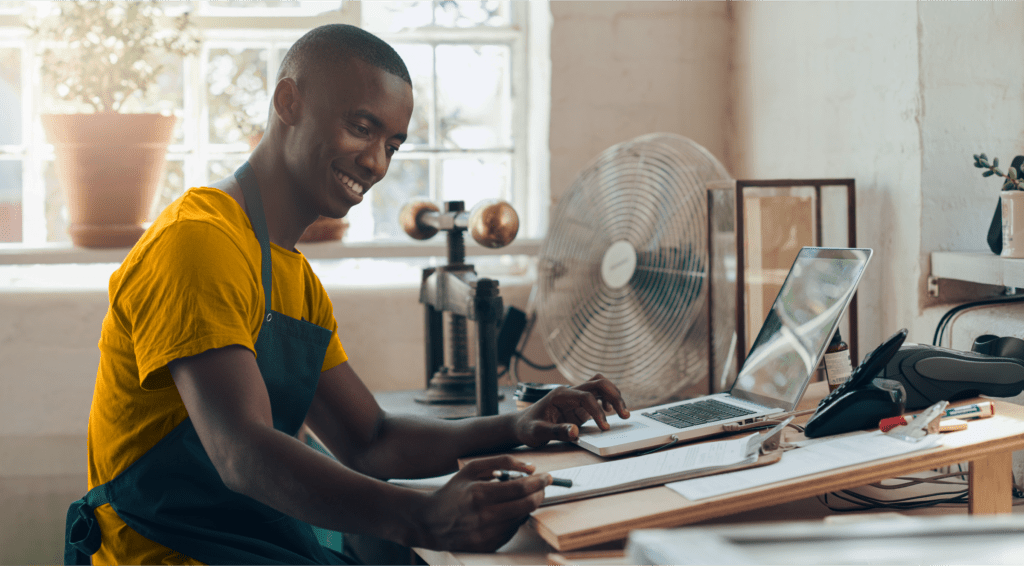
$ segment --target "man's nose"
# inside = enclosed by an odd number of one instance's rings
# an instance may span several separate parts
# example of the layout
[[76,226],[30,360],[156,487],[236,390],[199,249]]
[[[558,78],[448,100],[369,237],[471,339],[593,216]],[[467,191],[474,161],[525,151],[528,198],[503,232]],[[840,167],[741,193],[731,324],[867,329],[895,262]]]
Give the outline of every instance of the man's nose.
[[370,144],[359,154],[356,160],[357,164],[366,169],[372,174],[375,180],[381,179],[386,173],[388,164],[386,154],[386,149],[383,144]]

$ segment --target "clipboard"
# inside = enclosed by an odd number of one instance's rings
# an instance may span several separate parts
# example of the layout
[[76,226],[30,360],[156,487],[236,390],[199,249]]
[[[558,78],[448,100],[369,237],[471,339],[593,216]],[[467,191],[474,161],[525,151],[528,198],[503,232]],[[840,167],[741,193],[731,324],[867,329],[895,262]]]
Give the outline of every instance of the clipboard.
[[581,494],[567,494],[563,497],[553,498],[545,498],[542,507],[567,503],[575,501],[664,485],[673,482],[766,466],[778,462],[782,456],[782,450],[776,450],[760,454],[756,461],[692,471],[661,475],[618,484],[613,487],[606,488],[599,491],[586,492]]
[[[717,443],[706,443],[701,446],[693,445],[677,448],[693,454],[701,448],[714,445],[730,447],[724,450],[743,450],[738,454],[742,460],[732,464],[716,464],[701,468],[690,467],[683,469],[678,468],[687,464],[684,460],[662,460],[670,453],[664,452],[658,455],[647,454],[639,455],[638,460],[657,459],[644,464],[651,466],[668,466],[673,469],[649,475],[641,472],[633,479],[616,480],[601,485],[611,475],[625,473],[627,477],[638,472],[632,469],[622,470],[623,461],[604,462],[572,468],[577,471],[591,470],[589,478],[598,482],[596,486],[578,491],[557,489],[547,494],[541,506],[557,505],[574,501],[663,485],[674,482],[769,465],[779,461],[782,453],[781,444],[782,434],[785,428],[794,418],[790,417],[764,433]],[[558,475],[557,469],[552,474]]]

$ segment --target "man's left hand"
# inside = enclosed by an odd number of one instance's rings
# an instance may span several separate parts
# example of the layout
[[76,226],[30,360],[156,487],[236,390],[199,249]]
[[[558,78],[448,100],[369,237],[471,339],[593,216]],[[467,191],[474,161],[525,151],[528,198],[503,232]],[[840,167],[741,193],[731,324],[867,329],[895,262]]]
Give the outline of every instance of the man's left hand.
[[515,428],[517,440],[521,443],[531,447],[538,447],[552,440],[573,441],[579,437],[579,426],[593,418],[600,430],[608,430],[610,426],[605,417],[605,413],[613,410],[622,418],[629,418],[629,412],[618,388],[606,378],[599,374],[585,383],[572,387],[563,387],[552,390],[531,406],[518,414]]

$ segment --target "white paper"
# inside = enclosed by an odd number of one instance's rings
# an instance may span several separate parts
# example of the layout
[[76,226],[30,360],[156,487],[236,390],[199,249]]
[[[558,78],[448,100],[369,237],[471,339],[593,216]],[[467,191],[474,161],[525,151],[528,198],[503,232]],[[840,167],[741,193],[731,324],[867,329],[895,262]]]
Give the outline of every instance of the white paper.
[[756,449],[752,456],[747,456],[753,440],[758,434],[731,440],[704,443],[606,462],[552,471],[551,476],[573,480],[573,487],[548,486],[545,490],[545,505],[573,499],[666,483],[675,479],[683,474],[755,461],[757,457]]
[[841,437],[818,442],[783,453],[780,461],[772,465],[671,483],[666,486],[692,501],[757,487],[790,479],[934,447],[940,444],[940,435],[932,435],[914,443],[903,441],[887,435],[879,431]]

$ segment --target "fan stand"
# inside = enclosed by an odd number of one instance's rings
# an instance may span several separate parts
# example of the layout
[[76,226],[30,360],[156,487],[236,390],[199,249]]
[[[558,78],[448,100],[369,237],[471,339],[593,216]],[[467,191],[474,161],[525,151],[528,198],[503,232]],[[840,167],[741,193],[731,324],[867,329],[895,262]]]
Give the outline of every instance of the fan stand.
[[[498,402],[504,398],[497,390],[497,339],[503,304],[498,289],[498,282],[488,278],[478,278],[473,265],[465,263],[464,231],[470,227],[475,239],[485,246],[500,247],[510,242],[518,228],[518,219],[508,203],[490,204],[474,211],[472,215],[465,212],[463,201],[445,202],[445,212],[441,213],[430,202],[412,202],[402,209],[402,223],[407,233],[418,239],[430,238],[439,230],[447,231],[448,265],[423,269],[420,299],[425,311],[426,390],[414,398],[418,403],[452,405],[477,404],[477,415],[498,415]],[[467,319],[477,322],[477,363],[474,368],[468,364]],[[445,343],[443,315],[449,313],[447,344],[449,365],[444,365]],[[511,216],[516,221],[509,237],[509,226],[499,235],[494,235]],[[490,231],[480,229],[481,222],[489,222]]]

